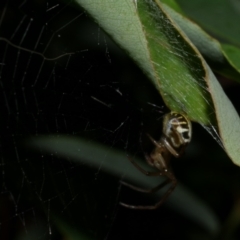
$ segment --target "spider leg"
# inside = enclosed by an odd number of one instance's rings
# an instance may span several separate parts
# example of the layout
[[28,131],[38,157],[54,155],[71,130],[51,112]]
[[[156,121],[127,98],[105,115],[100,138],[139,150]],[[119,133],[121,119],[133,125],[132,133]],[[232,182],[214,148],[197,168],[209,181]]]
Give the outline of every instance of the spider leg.
[[175,178],[174,181],[173,180],[172,185],[168,190],[163,196],[159,202],[152,207],[154,208],[147,208],[150,209],[155,209],[161,206],[164,202],[169,196],[173,191],[175,188],[177,184],[177,180]]
[[144,189],[133,185],[123,181],[121,181],[121,184],[126,186],[136,191],[140,192],[149,193],[153,193],[157,191],[165,186],[169,183],[170,183],[169,179],[166,180],[155,187],[148,189]]
[[155,146],[160,148],[162,146],[148,134],[146,134],[151,141]]
[[152,210],[156,209],[161,206],[173,191],[175,188],[177,184],[177,182],[175,178],[170,179],[172,180],[172,184],[171,186],[166,192],[160,200],[159,202],[158,202],[154,205],[147,205],[145,206],[141,205],[135,206],[137,205],[132,205],[126,204],[121,202],[120,205],[121,205],[128,208],[136,210]]
[[[137,164],[132,158],[128,157],[128,160],[141,172],[147,176],[159,176],[163,175],[163,172],[159,170],[154,172],[151,172],[147,171]],[[148,160],[149,157],[145,154],[146,159]]]

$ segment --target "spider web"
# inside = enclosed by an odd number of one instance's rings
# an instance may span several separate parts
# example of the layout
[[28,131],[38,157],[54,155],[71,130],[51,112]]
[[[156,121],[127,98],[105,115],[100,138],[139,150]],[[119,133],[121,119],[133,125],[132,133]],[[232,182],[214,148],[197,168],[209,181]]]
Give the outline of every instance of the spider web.
[[[0,165],[1,177],[1,237],[11,240],[17,236],[29,237],[38,235],[38,239],[54,239],[59,234],[54,225],[63,226],[66,222],[71,226],[75,226],[86,235],[93,231],[95,236],[105,236],[115,216],[115,210],[118,205],[119,189],[119,179],[104,174],[101,167],[104,160],[104,155],[98,157],[98,168],[72,162],[71,154],[67,157],[57,153],[51,144],[49,153],[44,152],[42,148],[32,149],[30,143],[35,139],[55,136],[58,140],[67,136],[74,139],[83,139],[85,143],[91,144],[95,142],[113,148],[120,149],[126,156],[128,152],[138,153],[140,138],[146,121],[154,120],[159,131],[162,113],[156,106],[162,104],[159,96],[153,87],[146,81],[144,76],[87,15],[85,11],[74,5],[72,1],[9,1],[1,1],[0,16],[0,46],[1,58],[0,63],[1,115],[1,161]],[[143,90],[146,97],[140,101],[138,95],[143,95]],[[132,79],[133,75],[138,76],[137,82]],[[9,228],[16,228],[14,232],[10,233]],[[146,120],[149,110],[152,116]],[[56,220],[60,214],[63,221]],[[144,88],[139,84],[144,81]],[[137,90],[135,84],[141,86]],[[148,102],[155,102],[150,106]]]
[[[103,166],[107,159],[106,153],[99,154],[95,142],[108,149],[119,149],[123,154],[127,163],[127,154],[139,155],[149,147],[145,142],[145,132],[157,139],[161,132],[161,118],[165,110],[160,96],[143,74],[132,62],[101,30],[91,19],[84,10],[76,6],[73,1],[35,1],[25,0],[21,1],[7,0],[1,2],[0,13],[0,79],[1,102],[0,181],[1,185],[0,198],[0,231],[2,239],[37,239],[59,239],[59,235],[66,236],[67,227],[77,228],[83,237],[91,235],[96,238],[102,238],[108,235],[110,227],[114,222],[118,205],[120,190],[119,179],[124,177],[125,171],[119,176],[104,173]],[[76,150],[70,143],[77,144],[80,138],[82,143],[88,145],[92,150],[86,157],[82,146]],[[98,164],[91,166],[82,160],[92,153]],[[36,139],[42,139],[51,150],[45,151],[42,145],[36,145],[33,149],[32,144]],[[75,161],[74,153],[82,151],[81,160]],[[54,146],[58,141],[58,149]],[[11,232],[12,227],[16,230]],[[49,143],[49,139],[54,141]],[[59,144],[63,140],[63,145]]]

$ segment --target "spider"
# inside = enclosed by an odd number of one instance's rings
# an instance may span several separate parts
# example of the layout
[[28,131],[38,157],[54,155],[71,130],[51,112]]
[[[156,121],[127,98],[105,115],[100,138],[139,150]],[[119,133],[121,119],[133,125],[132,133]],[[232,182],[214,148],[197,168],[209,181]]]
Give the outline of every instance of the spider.
[[183,155],[185,149],[188,144],[191,140],[192,133],[192,129],[191,122],[183,115],[179,113],[175,112],[170,112],[164,116],[163,123],[163,130],[162,135],[159,141],[155,141],[149,134],[148,137],[155,147],[150,155],[145,154],[145,158],[148,164],[158,169],[158,171],[154,172],[149,172],[145,170],[130,158],[129,159],[134,166],[140,171],[144,174],[148,176],[165,176],[167,179],[156,187],[149,189],[143,189],[122,181],[122,184],[136,191],[148,193],[153,193],[170,183],[172,184],[162,197],[156,204],[147,206],[137,205],[132,205],[121,202],[120,201],[120,205],[132,209],[157,209],[168,197],[172,193],[176,186],[177,181],[171,169],[170,164],[170,159],[172,155],[177,158]]

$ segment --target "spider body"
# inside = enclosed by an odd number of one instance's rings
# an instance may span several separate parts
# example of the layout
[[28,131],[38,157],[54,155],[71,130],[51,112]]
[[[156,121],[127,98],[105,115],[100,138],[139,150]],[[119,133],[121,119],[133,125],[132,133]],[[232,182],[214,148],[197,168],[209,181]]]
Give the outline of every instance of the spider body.
[[192,130],[191,123],[186,117],[181,114],[173,112],[170,113],[166,115],[165,115],[163,123],[163,135],[159,141],[163,140],[164,144],[167,149],[173,156],[178,157],[183,153],[186,146],[191,140],[192,134]]
[[137,169],[143,173],[148,176],[165,176],[167,179],[156,187],[146,190],[132,185],[125,182],[121,183],[137,191],[150,193],[155,192],[163,187],[169,183],[173,183],[170,187],[165,193],[161,199],[155,205],[149,206],[138,206],[121,203],[120,204],[128,208],[135,209],[155,209],[159,207],[167,198],[172,192],[176,186],[177,181],[171,169],[170,164],[170,160],[172,156],[178,158],[183,154],[186,147],[191,140],[192,134],[192,130],[191,123],[184,115],[174,112],[170,112],[164,116],[163,123],[163,130],[162,135],[159,141],[155,141],[149,134],[148,136],[155,147],[150,155],[145,154],[145,158],[149,165],[154,167],[159,170],[156,172],[147,172],[131,159],[129,159]]

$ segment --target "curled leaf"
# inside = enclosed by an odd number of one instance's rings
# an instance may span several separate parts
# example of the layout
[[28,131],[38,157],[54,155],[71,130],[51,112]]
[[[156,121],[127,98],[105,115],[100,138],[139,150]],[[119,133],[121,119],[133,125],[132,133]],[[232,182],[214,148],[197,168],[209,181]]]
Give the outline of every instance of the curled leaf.
[[120,1],[102,0],[100,3],[93,0],[76,0],[80,5],[88,11],[99,24],[121,47],[127,51],[147,75],[159,91],[169,109],[185,114],[191,120],[199,123],[209,129],[222,144],[224,148],[234,163],[240,165],[239,154],[240,150],[236,143],[238,143],[240,138],[240,125],[239,118],[233,106],[223,91],[211,70],[198,50],[165,10],[159,0],[151,1],[147,0],[129,1]]

